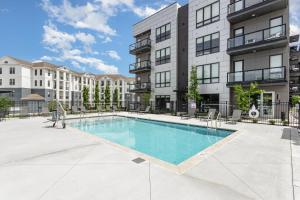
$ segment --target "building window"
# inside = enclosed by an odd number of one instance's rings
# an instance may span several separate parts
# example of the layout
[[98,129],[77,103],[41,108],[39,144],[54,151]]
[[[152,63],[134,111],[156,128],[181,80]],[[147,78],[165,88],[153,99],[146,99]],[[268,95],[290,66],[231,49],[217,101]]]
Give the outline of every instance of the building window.
[[2,86],[2,79],[0,79],[0,86]]
[[15,79],[9,79],[9,85],[13,86],[14,84],[15,86]]
[[200,84],[206,84],[215,83],[219,83],[219,63],[212,63],[214,64],[209,64],[197,66],[197,77],[199,81]]
[[196,41],[196,56],[200,56],[210,54],[215,53],[220,51],[220,43],[219,32],[218,32],[216,33],[215,33],[197,38]]
[[10,74],[15,74],[15,68],[14,67],[10,67]]
[[37,80],[35,80],[35,86],[37,86]]
[[199,28],[204,26],[215,22],[219,20],[220,20],[220,6],[219,1],[218,1],[199,9],[199,10],[196,11],[196,28]]
[[35,76],[37,76],[37,69],[35,69]]
[[165,71],[167,72],[160,72],[155,74],[155,87],[157,88],[166,87],[170,87],[170,71]]
[[156,65],[162,65],[160,64],[170,63],[171,58],[170,57],[170,47],[169,47],[159,50],[156,51]]
[[40,76],[42,76],[42,69],[40,69]]
[[169,23],[167,24],[162,26],[156,29],[156,43],[158,43],[171,38],[171,23]]
[[0,68],[0,74],[2,74],[2,68]]

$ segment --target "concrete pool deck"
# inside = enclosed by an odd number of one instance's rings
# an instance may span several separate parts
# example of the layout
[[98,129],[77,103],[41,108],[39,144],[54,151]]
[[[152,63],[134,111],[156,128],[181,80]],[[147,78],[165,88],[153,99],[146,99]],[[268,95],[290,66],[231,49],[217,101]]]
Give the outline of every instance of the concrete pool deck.
[[[47,118],[37,117],[26,119],[12,119],[0,123],[0,199],[11,200],[33,200],[37,199],[48,200],[80,200],[84,199],[123,200],[159,199],[181,200],[185,199],[190,200],[198,199],[213,200],[247,200],[253,199],[276,200],[293,200],[300,199],[300,139],[296,129],[286,127],[240,123],[234,125],[222,124],[222,128],[239,130],[239,134],[227,143],[222,145],[218,149],[192,168],[180,175],[166,169],[155,163],[148,161],[138,164],[131,161],[137,157],[137,154],[125,152],[111,145],[102,142],[93,136],[67,126],[67,129],[50,128],[51,123],[44,123]],[[119,115],[191,124],[202,125],[206,126],[206,123],[195,119],[182,120],[178,117],[163,115],[140,115],[124,113],[117,113]]]

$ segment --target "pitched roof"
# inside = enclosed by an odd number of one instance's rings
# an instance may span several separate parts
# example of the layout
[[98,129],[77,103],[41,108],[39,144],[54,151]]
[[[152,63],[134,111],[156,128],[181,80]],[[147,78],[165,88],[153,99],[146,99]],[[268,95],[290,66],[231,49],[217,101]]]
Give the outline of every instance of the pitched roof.
[[18,59],[14,57],[10,56],[5,56],[3,57],[7,57],[21,64],[26,65],[32,66],[32,63],[24,60]]

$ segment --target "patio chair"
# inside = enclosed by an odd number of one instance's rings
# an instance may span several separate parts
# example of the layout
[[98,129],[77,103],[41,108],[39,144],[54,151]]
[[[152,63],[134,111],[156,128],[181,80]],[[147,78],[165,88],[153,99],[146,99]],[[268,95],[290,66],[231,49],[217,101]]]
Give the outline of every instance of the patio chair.
[[143,114],[150,113],[150,108],[152,107],[149,106],[148,105],[144,111],[139,111],[140,114]]
[[193,116],[188,113],[182,113],[181,112],[180,117],[182,120],[185,119],[189,119],[193,117]]
[[132,110],[130,110],[130,112],[134,112],[139,113],[141,109],[140,110],[140,105],[138,105],[136,109]]
[[7,111],[0,110],[0,121],[3,121],[4,120],[7,113]]
[[233,117],[230,117],[227,123],[234,124],[236,124],[240,119],[241,121],[241,115],[242,111],[240,110],[234,110],[232,116]]
[[204,118],[200,118],[200,120],[207,121],[205,122],[212,120],[216,119],[215,118],[216,109],[209,109],[207,116]]

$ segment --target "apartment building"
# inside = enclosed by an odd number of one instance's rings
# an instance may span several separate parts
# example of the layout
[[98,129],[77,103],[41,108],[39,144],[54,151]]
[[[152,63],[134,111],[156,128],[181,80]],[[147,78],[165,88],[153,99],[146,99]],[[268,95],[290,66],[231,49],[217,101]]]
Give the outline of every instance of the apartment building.
[[132,101],[132,99],[131,95],[135,95],[129,92],[130,85],[134,85],[134,80],[133,78],[129,78],[122,75],[116,74],[107,74],[103,75],[98,75],[96,76],[96,80],[98,81],[100,93],[100,101],[104,102],[105,98],[105,90],[107,86],[109,87],[110,97],[111,102],[113,102],[113,94],[114,96],[116,89],[118,92],[118,98],[121,103],[122,101],[122,105],[125,106],[125,102],[128,101]]
[[299,35],[295,35],[290,37],[290,98],[295,95],[300,95],[300,37]]
[[177,21],[179,4],[174,3],[153,15],[134,25],[133,32],[136,42],[130,46],[130,54],[135,55],[135,62],[130,67],[130,72],[136,74],[136,83],[130,90],[136,93],[136,99],[138,102],[143,101],[144,96],[147,92],[151,94],[151,101],[154,101],[164,107],[165,102],[176,101],[177,97],[176,95],[177,85]]
[[[288,0],[242,0],[238,1],[232,0],[190,0],[187,5],[181,6],[175,3],[159,11],[153,15],[139,22],[133,26],[133,34],[136,42],[130,46],[130,53],[135,55],[136,62],[130,66],[130,72],[136,75],[136,86],[134,90],[142,94],[137,96],[137,101],[141,101],[139,96],[146,92],[151,94],[151,99],[158,104],[176,100],[179,112],[183,104],[187,103],[186,96],[191,71],[192,67],[196,67],[200,93],[202,97],[202,102],[208,103],[235,102],[233,87],[238,84],[246,87],[255,82],[266,92],[257,98],[257,104],[267,104],[280,101],[287,102],[289,94],[289,71],[287,67],[289,63],[289,4]],[[272,108],[268,110],[272,112]]]
[[[111,81],[116,80],[120,89],[120,97],[124,100],[127,93],[129,93],[129,87],[128,83],[133,80],[121,75],[98,75],[86,73],[79,73],[69,69],[70,68],[55,65],[45,62],[35,62],[33,63],[7,56],[0,58],[0,95],[7,94],[15,101],[19,101],[23,98],[31,94],[38,94],[43,97],[44,97],[46,102],[52,100],[58,100],[68,105],[80,105],[82,101],[82,92],[84,87],[87,87],[89,91],[89,100],[91,104],[94,100],[96,81],[102,82],[102,79],[110,78]],[[113,86],[116,82],[111,82]],[[100,97],[102,94],[100,90]]]

